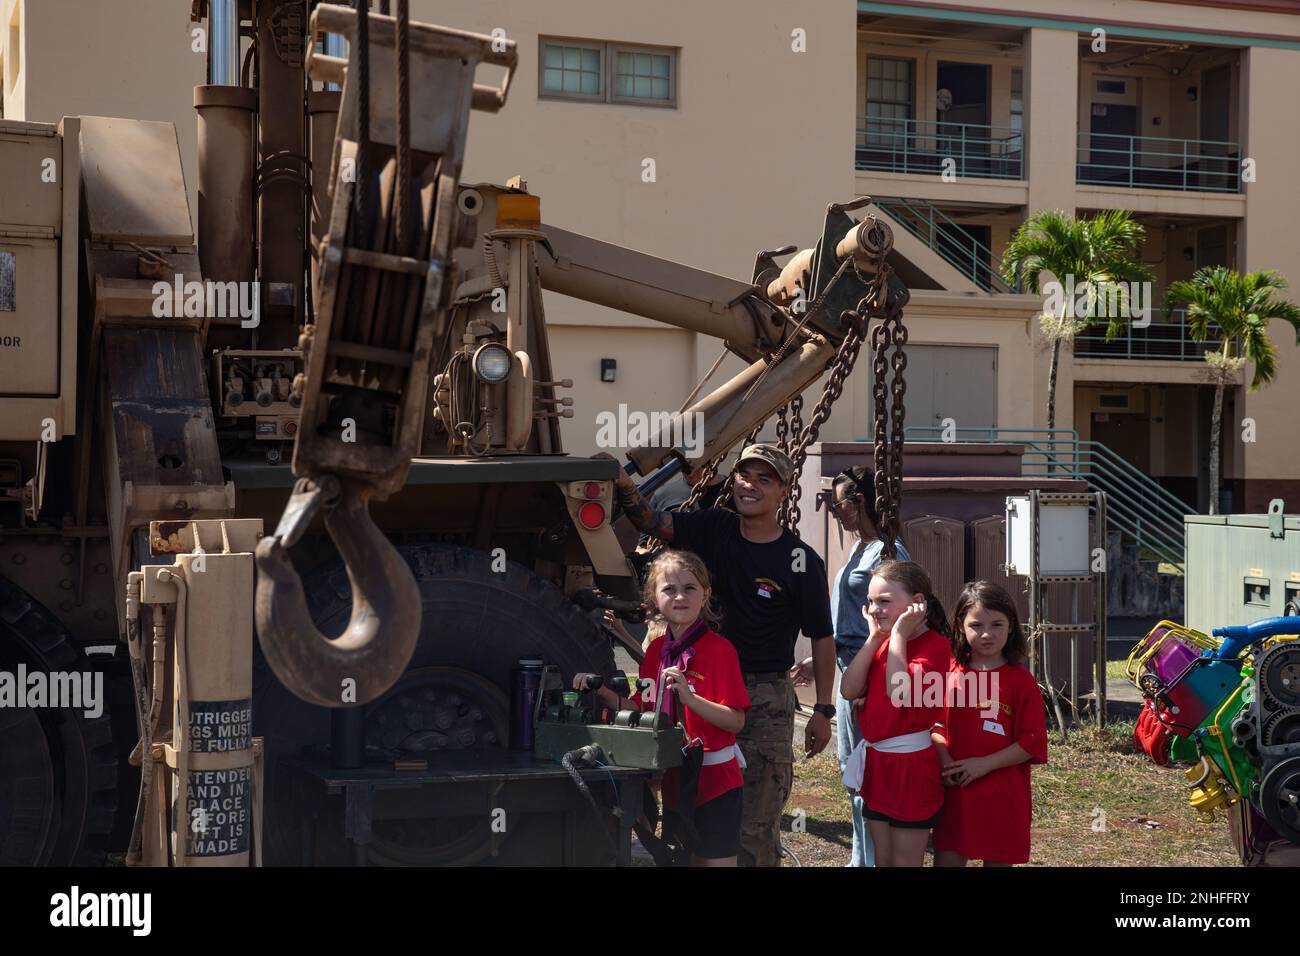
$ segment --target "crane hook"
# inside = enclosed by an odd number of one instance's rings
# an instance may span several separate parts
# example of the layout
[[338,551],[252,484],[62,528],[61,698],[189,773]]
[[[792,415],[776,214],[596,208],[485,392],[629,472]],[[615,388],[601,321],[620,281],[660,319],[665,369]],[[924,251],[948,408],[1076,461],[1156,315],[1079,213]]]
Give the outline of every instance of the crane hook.
[[[421,597],[410,567],[368,514],[368,504],[374,490],[369,484],[328,475],[298,480],[275,533],[262,539],[255,550],[258,573],[255,608],[258,636],[265,656],[277,678],[296,695],[311,703],[334,708],[362,705],[380,696],[396,682],[408,665],[421,631]],[[343,558],[352,588],[352,615],[341,636],[332,640],[319,632],[310,618],[300,578],[287,553],[323,506],[325,526]]]

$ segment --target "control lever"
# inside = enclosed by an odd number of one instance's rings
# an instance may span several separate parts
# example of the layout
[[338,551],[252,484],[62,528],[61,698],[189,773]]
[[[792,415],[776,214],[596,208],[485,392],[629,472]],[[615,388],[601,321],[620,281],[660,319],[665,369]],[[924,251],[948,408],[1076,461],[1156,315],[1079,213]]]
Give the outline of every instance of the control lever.
[[760,251],[756,256],[753,272],[753,283],[761,289],[765,289],[768,283],[780,273],[781,267],[776,264],[775,258],[785,256],[798,251],[798,245],[788,244],[773,250]]
[[[605,678],[597,675],[588,678],[587,683],[588,690],[593,691],[598,690],[601,686],[606,686],[621,697],[632,697],[631,690],[627,677],[622,675]],[[643,682],[638,679],[638,687]]]
[[615,598],[593,587],[584,587],[574,592],[572,599],[577,606],[585,611],[600,609],[613,610],[621,619],[637,623],[645,622],[647,614],[645,607],[639,602]]

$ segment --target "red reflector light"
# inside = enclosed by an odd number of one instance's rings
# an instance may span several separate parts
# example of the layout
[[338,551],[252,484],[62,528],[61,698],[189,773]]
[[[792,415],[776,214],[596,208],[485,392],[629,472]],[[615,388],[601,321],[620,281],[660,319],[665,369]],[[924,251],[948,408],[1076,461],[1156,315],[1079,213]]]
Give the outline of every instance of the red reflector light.
[[590,499],[594,499],[602,497],[602,487],[599,482],[589,481],[584,484],[583,491],[583,497]]
[[604,506],[597,502],[588,502],[579,508],[578,514],[580,523],[587,529],[594,529],[599,527],[605,522],[606,514]]

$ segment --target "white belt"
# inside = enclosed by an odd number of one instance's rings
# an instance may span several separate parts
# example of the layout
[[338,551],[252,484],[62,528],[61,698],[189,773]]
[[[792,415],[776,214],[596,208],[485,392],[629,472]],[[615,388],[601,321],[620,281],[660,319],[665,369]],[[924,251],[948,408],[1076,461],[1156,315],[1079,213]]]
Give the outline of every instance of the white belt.
[[842,770],[842,780],[844,787],[857,792],[861,788],[865,771],[867,750],[872,749],[888,753],[909,753],[922,751],[932,746],[931,734],[929,730],[924,730],[889,738],[876,742],[870,742],[864,739],[857,744],[851,753]]
[[729,762],[733,759],[737,760],[742,770],[747,766],[741,750],[738,745],[733,744],[732,746],[721,750],[705,752],[701,765],[708,766],[723,764]]

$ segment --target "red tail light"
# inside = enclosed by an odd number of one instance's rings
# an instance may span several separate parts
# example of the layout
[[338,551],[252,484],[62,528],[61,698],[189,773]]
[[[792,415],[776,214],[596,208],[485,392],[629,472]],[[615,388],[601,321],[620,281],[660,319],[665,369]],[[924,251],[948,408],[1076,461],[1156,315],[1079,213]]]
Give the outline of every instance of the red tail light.
[[601,483],[594,481],[587,481],[583,487],[583,497],[590,499],[596,499],[602,497],[603,491]]
[[603,504],[596,502],[587,502],[580,507],[578,511],[579,520],[584,527],[590,530],[598,528],[605,522],[606,512]]

